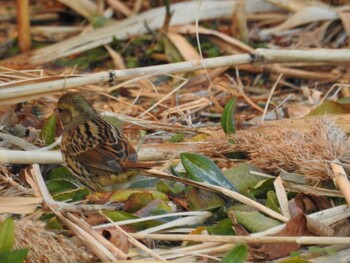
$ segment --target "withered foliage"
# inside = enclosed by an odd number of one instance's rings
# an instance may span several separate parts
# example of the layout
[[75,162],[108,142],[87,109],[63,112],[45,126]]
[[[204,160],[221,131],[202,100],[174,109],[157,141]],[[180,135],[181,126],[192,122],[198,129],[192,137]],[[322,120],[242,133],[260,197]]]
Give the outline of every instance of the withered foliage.
[[293,128],[281,127],[273,129],[268,133],[259,133],[259,129],[248,130],[244,130],[232,136],[239,150],[247,153],[251,162],[266,171],[277,174],[281,168],[289,172],[295,172],[305,176],[310,185],[319,185],[323,182],[332,180],[334,174],[330,167],[329,162],[338,159],[344,164],[350,166],[350,146],[349,139],[343,131],[331,121],[325,117],[317,120],[313,120],[313,124],[308,131],[301,131]]

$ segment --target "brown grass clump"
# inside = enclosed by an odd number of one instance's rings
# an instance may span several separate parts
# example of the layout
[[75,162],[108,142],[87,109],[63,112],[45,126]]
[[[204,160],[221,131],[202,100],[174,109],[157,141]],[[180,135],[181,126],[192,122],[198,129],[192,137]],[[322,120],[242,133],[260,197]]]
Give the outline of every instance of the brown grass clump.
[[16,179],[15,176],[10,173],[5,165],[0,165],[0,196],[4,196],[8,197],[13,196],[22,196],[33,195],[33,193],[32,189],[24,187],[18,183]]
[[29,254],[25,262],[29,263],[30,262],[36,263],[37,262],[79,262],[77,261],[86,262],[92,262],[92,256],[88,254],[85,250],[77,246],[71,241],[62,236],[50,231],[45,230],[45,226],[43,222],[23,219],[15,222],[15,248],[29,248]]
[[251,162],[261,168],[271,173],[277,173],[279,167],[289,172],[294,172],[299,173],[305,176],[309,184],[314,185],[319,185],[323,182],[328,181],[332,179],[333,174],[328,161],[338,159],[344,164],[350,165],[350,143],[345,133],[330,120],[325,118],[321,118],[315,121],[308,132],[302,132],[294,129],[283,127],[273,130],[268,134],[265,133],[261,134],[257,129],[242,131],[232,136],[236,143],[237,148],[241,151],[248,153]]

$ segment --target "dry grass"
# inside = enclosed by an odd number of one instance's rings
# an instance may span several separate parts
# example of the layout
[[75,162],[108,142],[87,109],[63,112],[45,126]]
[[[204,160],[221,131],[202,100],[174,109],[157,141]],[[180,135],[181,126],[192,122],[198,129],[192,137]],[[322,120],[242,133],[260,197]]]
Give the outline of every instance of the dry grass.
[[80,261],[85,262],[93,262],[92,257],[85,249],[78,246],[65,237],[54,232],[45,229],[45,224],[39,221],[23,219],[15,222],[15,248],[29,248],[29,255],[25,262],[31,263],[44,262],[76,262]]
[[[309,119],[289,120],[291,116],[303,116],[325,100],[350,97],[349,45],[350,25],[349,6],[324,6],[318,1],[261,1],[257,0],[231,1],[170,1],[173,15],[165,19],[165,8],[158,6],[163,1],[76,1],[30,1],[32,10],[58,10],[64,13],[67,9],[84,17],[79,23],[63,21],[57,16],[44,27],[30,26],[32,39],[43,40],[46,46],[16,56],[8,55],[3,42],[16,43],[17,29],[6,39],[7,26],[12,29],[15,11],[10,13],[13,2],[5,1],[0,7],[1,21],[3,21],[0,50],[0,115],[12,109],[18,118],[10,126],[20,124],[32,137],[20,137],[4,129],[5,124],[0,124],[0,140],[4,141],[0,153],[0,168],[0,197],[4,200],[11,196],[13,202],[1,201],[6,209],[0,216],[6,217],[10,213],[26,214],[27,218],[16,221],[16,247],[30,249],[27,262],[87,262],[123,260],[129,257],[140,262],[168,260],[202,262],[219,261],[237,242],[256,243],[281,243],[282,237],[270,237],[284,228],[285,223],[256,234],[231,236],[209,235],[206,228],[198,236],[189,234],[198,226],[204,227],[218,223],[185,216],[135,234],[126,224],[121,243],[131,249],[125,254],[119,253],[120,243],[108,241],[95,230],[102,230],[107,219],[101,216],[100,210],[109,208],[91,205],[95,200],[89,198],[60,206],[51,199],[40,171],[47,174],[43,164],[61,164],[63,159],[58,151],[37,151],[38,135],[46,118],[51,115],[59,96],[71,89],[79,90],[99,111],[118,117],[125,122],[124,133],[142,146],[139,155],[140,160],[165,160],[162,169],[149,171],[163,179],[171,177],[165,171],[171,163],[177,164],[180,152],[201,153],[211,158],[221,169],[234,166],[239,161],[226,154],[239,150],[248,153],[249,161],[275,176],[281,169],[302,174],[312,186],[323,186],[334,177],[330,162],[338,158],[344,165],[350,165],[350,144],[345,132],[350,131],[349,114],[337,114],[337,126],[328,117],[312,121],[303,127],[287,126],[286,123],[307,123]],[[192,186],[221,193],[231,200],[243,203],[283,222],[291,219],[266,205],[221,187],[196,182]],[[330,227],[344,222],[344,229],[350,229],[347,219],[350,215],[350,208],[344,205],[305,215]],[[238,97],[235,112],[235,123],[239,131],[232,136],[237,144],[230,144],[219,123],[224,107],[233,96]],[[325,237],[306,238],[303,233],[284,237],[286,241],[297,244],[326,244],[349,243],[349,238]],[[105,47],[108,58],[94,61],[86,68],[74,65],[81,58],[89,57],[95,47]],[[60,231],[47,230],[39,219],[41,215],[49,213],[49,208],[65,228]],[[253,123],[263,110],[262,104],[266,105],[263,119],[272,119],[270,110],[279,120],[254,129],[239,130]],[[25,179],[20,177],[16,164],[32,164],[41,180],[40,184],[27,174]],[[180,212],[185,209],[188,196],[184,190],[179,199],[167,193],[171,204]],[[331,205],[336,191],[323,187],[313,191]],[[103,16],[108,23],[95,28],[96,14]],[[280,182],[280,193],[287,197],[287,191],[293,191]],[[169,139],[178,134],[183,135],[182,141],[174,143]],[[73,63],[59,64],[56,58],[64,58]],[[70,214],[64,212],[73,208],[81,213]],[[74,243],[72,236],[81,240],[84,245]],[[293,187],[294,191],[305,193],[304,189]],[[224,215],[220,218],[230,219],[236,223],[233,217]],[[141,214],[139,220],[145,220],[149,216]],[[285,199],[286,206],[294,201]],[[51,9],[53,2],[61,2]],[[282,206],[279,198],[275,206]],[[113,43],[114,38],[121,41],[117,44]],[[41,186],[48,194],[39,191]],[[261,175],[264,179],[272,175]],[[337,89],[328,88],[334,84]],[[56,136],[62,133],[58,128]],[[272,260],[265,256],[264,261]]]
[[311,185],[319,185],[326,181],[330,181],[333,177],[333,173],[328,162],[338,159],[346,165],[350,165],[350,146],[349,139],[343,131],[331,121],[326,118],[327,117],[313,120],[313,125],[310,125],[309,131],[305,132],[290,128],[282,127],[271,130],[270,133],[264,133],[260,134],[257,130],[248,130],[242,131],[232,136],[239,150],[248,153],[251,162],[266,171],[275,174],[279,173],[279,167],[289,172],[295,172],[304,175]]

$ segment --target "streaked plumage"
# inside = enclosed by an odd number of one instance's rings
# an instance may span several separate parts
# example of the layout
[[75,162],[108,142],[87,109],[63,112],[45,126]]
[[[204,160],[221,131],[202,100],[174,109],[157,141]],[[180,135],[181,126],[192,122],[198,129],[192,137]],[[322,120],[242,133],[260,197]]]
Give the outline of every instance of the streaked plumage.
[[126,181],[126,175],[122,173],[133,163],[137,163],[137,153],[131,143],[122,135],[118,129],[108,122],[101,118],[91,105],[78,93],[71,92],[64,95],[59,99],[56,111],[59,116],[64,127],[62,139],[61,150],[64,161],[78,179],[93,190],[103,190],[105,185],[110,185],[116,183]]

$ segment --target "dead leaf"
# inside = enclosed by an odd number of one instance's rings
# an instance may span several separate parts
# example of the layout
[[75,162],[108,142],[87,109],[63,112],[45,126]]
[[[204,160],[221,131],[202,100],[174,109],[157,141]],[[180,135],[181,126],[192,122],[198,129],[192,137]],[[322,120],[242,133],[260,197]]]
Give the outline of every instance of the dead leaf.
[[319,211],[333,207],[329,200],[325,197],[323,196],[307,195],[302,193],[298,193],[294,199],[296,205],[300,208],[301,208],[304,213],[307,214],[313,213]]
[[107,240],[114,244],[114,245],[125,253],[127,254],[129,251],[129,244],[127,236],[118,229],[113,227],[109,228],[107,228],[102,230],[101,233]]
[[188,42],[186,38],[181,35],[177,33],[167,33],[167,36],[172,43],[173,43],[180,53],[183,58],[187,61],[200,59],[200,57],[198,53],[194,47]]
[[337,13],[333,10],[315,6],[313,7],[308,7],[301,10],[297,12],[289,18],[283,23],[275,27],[268,29],[262,30],[260,33],[261,36],[265,36],[271,34],[276,34],[292,28],[294,28],[306,24],[314,22],[322,21],[333,20],[337,19],[338,17]]
[[[291,252],[299,249],[299,245],[295,243],[282,243],[278,244],[263,244],[259,249],[254,249],[250,247],[250,260],[262,260],[266,261],[286,256],[288,256]],[[300,214],[289,221],[286,225],[285,229],[284,229],[274,236],[313,236],[307,229],[307,220],[305,214]]]

